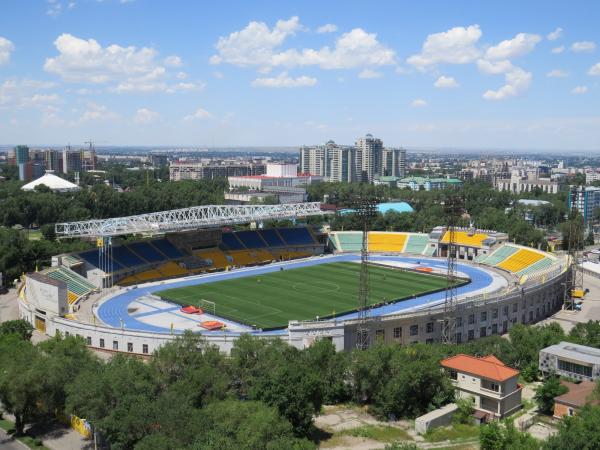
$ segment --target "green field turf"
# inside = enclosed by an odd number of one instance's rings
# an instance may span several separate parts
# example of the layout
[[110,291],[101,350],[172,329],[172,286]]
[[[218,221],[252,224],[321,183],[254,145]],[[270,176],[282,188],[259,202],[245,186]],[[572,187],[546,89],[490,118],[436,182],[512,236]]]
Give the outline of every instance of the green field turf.
[[[275,272],[223,281],[161,291],[156,293],[163,298],[178,304],[200,306],[202,300],[208,300],[215,303],[216,315],[239,322],[264,328],[286,327],[289,320],[306,320],[349,312],[356,309],[360,264],[348,262],[337,262]],[[409,298],[446,288],[446,280],[442,277],[377,266],[371,266],[369,270],[370,282],[370,303],[373,304]]]

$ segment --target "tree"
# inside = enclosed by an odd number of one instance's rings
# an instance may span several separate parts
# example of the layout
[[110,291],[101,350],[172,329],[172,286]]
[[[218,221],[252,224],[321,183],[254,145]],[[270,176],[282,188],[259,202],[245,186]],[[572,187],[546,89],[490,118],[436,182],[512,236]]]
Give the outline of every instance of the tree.
[[43,402],[45,370],[44,372],[45,360],[37,348],[30,341],[21,339],[16,333],[0,337],[0,390],[0,400],[5,410],[15,416],[15,428],[17,436],[23,434],[25,425],[31,422],[37,417],[47,411]]
[[470,396],[466,398],[459,398],[454,401],[458,407],[458,408],[454,414],[453,419],[455,422],[463,424],[468,424],[473,422],[473,414],[475,410],[474,405],[474,398]]
[[13,320],[0,323],[0,337],[5,335],[14,334],[20,337],[20,339],[28,341],[31,339],[33,328],[30,323],[24,320]]
[[600,321],[593,321],[591,320],[584,323],[577,323],[575,327],[570,330],[569,337],[569,341],[583,345],[591,346],[596,348],[600,348]]
[[585,405],[576,416],[568,417],[564,417],[559,425],[558,433],[550,437],[544,446],[544,450],[583,449],[600,449],[600,406]]
[[594,245],[595,241],[593,230],[591,227],[590,229],[587,236],[585,240],[585,244],[588,245]]
[[481,450],[540,450],[540,444],[537,440],[527,433],[518,431],[514,426],[513,421],[507,421],[502,425],[497,422],[492,422],[481,427],[479,432],[480,446]]
[[40,227],[41,235],[42,233],[43,238],[49,241],[55,241],[56,239],[56,234],[54,224],[45,224]]
[[545,414],[552,414],[554,407],[554,398],[567,392],[568,392],[568,388],[560,383],[560,379],[553,375],[546,378],[541,385],[536,388],[534,399],[540,411]]

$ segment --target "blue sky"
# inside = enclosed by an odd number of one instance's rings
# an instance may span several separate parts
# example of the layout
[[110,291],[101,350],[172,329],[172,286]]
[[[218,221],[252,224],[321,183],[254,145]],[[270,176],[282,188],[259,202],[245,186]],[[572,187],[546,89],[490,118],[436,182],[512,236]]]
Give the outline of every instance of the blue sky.
[[0,5],[0,144],[78,144],[90,138],[111,145],[195,145],[199,146],[290,145],[320,143],[330,139],[347,144],[368,132],[382,138],[385,144],[413,147],[600,150],[600,2],[583,2],[441,2],[320,2],[214,2],[139,0],[66,0],[40,1],[4,0]]

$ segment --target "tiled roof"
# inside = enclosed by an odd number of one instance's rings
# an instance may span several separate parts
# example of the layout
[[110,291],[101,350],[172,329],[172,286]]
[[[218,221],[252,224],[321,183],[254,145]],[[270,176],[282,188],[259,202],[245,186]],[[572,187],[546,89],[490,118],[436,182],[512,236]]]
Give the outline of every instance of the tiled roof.
[[566,393],[554,398],[555,402],[578,408],[583,406],[590,401],[594,404],[598,404],[598,400],[595,400],[592,395],[595,389],[596,383],[591,381],[584,381],[580,383],[573,383],[564,381],[560,382],[570,390]]
[[468,373],[480,377],[496,381],[502,382],[519,375],[519,371],[507,366],[494,356],[490,355],[480,358],[463,354],[459,354],[445,359],[440,362],[443,367],[461,372]]

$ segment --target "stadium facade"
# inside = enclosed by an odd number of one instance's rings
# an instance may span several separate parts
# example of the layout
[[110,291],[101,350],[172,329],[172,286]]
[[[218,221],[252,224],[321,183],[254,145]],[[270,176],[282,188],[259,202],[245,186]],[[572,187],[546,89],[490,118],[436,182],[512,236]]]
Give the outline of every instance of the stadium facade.
[[[111,264],[101,264],[103,248],[53,257],[53,266],[38,273],[27,275],[20,289],[20,316],[51,337],[57,333],[81,336],[91,348],[146,355],[189,328],[228,353],[237,337],[246,333],[269,339],[280,338],[299,348],[308,346],[318,339],[330,339],[339,351],[356,347],[357,314],[355,310],[339,311],[334,316],[301,320],[290,319],[286,327],[265,330],[252,325],[250,320],[236,320],[220,313],[220,305],[210,311],[210,302],[203,304],[204,310],[197,315],[187,315],[176,305],[161,298],[162,290],[274,273],[338,262],[358,262],[362,233],[353,231],[322,232],[308,227],[253,229],[235,232],[226,227],[227,219],[194,231],[192,222],[180,227],[171,224],[172,230],[144,240],[119,242],[115,236],[109,253],[104,256]],[[458,275],[470,281],[459,288],[455,311],[456,329],[453,341],[458,343],[506,332],[516,323],[531,324],[544,319],[561,308],[569,261],[564,257],[508,242],[506,234],[488,230],[463,229],[455,233],[458,250]],[[405,345],[417,342],[429,343],[441,340],[444,291],[373,304],[368,313],[369,342],[380,340]],[[437,227],[429,233],[370,232],[369,243],[372,263],[405,271],[444,276],[449,235],[444,227]],[[229,223],[261,223],[261,219],[294,214],[288,210],[254,211],[253,220],[231,218]],[[93,225],[116,233],[114,224],[132,223],[141,228],[139,218],[123,218]],[[90,224],[60,228],[65,235],[77,229],[88,237],[94,235]],[[297,216],[317,214],[319,209],[309,210],[305,208]],[[214,323],[221,324],[216,328],[206,326]],[[319,297],[319,291],[307,295]]]

